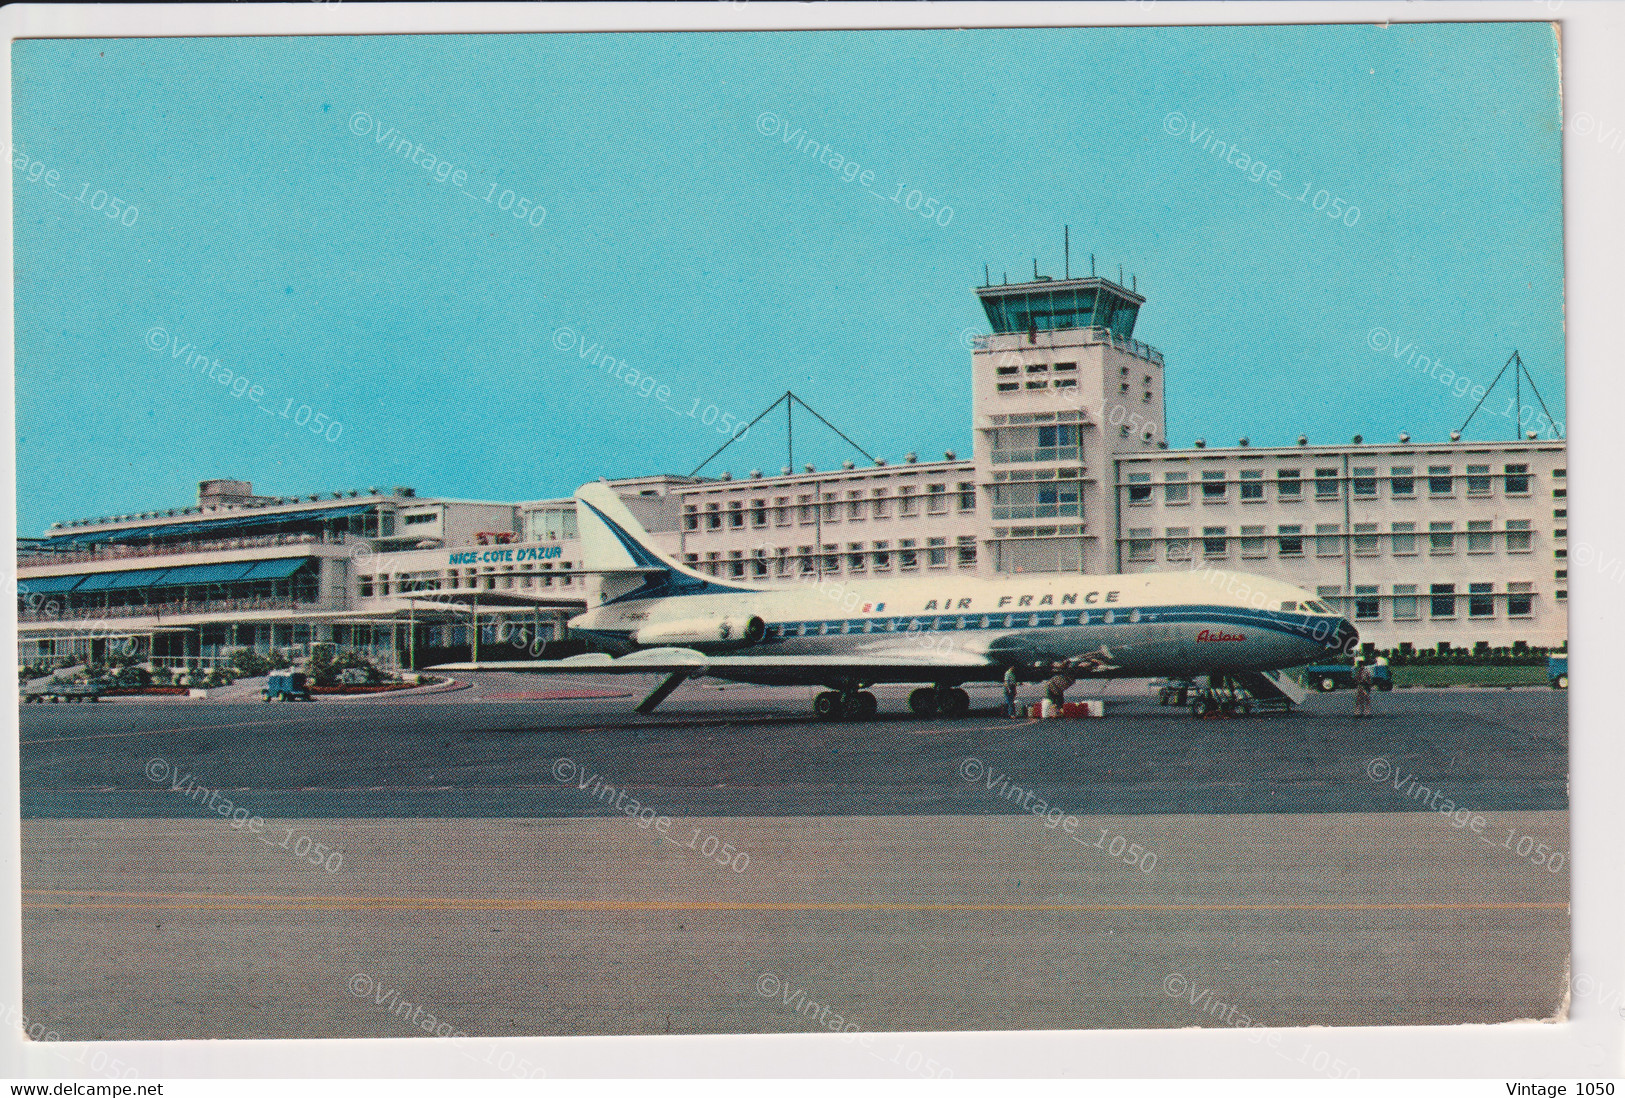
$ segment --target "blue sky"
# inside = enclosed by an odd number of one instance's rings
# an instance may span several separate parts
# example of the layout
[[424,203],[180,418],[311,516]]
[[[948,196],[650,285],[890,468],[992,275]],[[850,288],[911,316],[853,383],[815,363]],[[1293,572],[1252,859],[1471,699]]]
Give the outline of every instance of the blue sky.
[[[422,494],[505,500],[563,495],[596,476],[689,471],[726,438],[699,417],[750,417],[790,388],[877,456],[970,451],[969,331],[987,329],[972,290],[983,275],[1061,274],[1061,225],[1071,225],[1073,270],[1133,273],[1147,299],[1136,334],[1166,354],[1170,443],[1394,438],[1443,439],[1473,403],[1414,367],[1422,354],[1485,386],[1516,346],[1556,416],[1563,418],[1561,131],[1555,36],[1545,23],[1375,26],[851,33],[573,35],[20,41],[13,51],[18,531],[35,534],[51,521],[188,504],[203,477],[242,477],[272,495],[411,484]],[[707,471],[776,469],[785,462],[781,426],[745,437]],[[799,416],[795,459],[826,466],[855,454]],[[871,176],[796,153],[799,130]],[[647,394],[605,372],[604,354],[665,388]],[[1512,418],[1480,415],[1468,437],[1509,437]],[[933,219],[890,199],[900,187],[936,201]]]

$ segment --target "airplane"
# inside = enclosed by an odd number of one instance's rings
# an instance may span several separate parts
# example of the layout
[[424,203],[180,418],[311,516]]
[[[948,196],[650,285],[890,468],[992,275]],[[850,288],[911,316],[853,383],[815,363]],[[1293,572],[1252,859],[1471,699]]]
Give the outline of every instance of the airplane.
[[666,558],[643,526],[608,483],[583,485],[575,495],[584,571],[601,575],[597,604],[569,621],[570,634],[597,650],[565,659],[440,666],[434,670],[501,670],[553,674],[662,674],[666,677],[636,708],[649,714],[684,681],[700,676],[754,685],[820,685],[813,712],[821,720],[860,720],[875,715],[879,703],[867,687],[880,683],[921,683],[908,700],[917,715],[962,717],[971,707],[966,682],[1001,680],[1012,665],[1020,678],[1036,682],[1059,664],[1076,677],[1192,678],[1205,675],[1266,698],[1300,700],[1272,672],[1356,650],[1357,628],[1314,595],[1269,577],[1215,570],[1103,575],[1038,574],[979,579],[951,576],[768,585],[719,580]]

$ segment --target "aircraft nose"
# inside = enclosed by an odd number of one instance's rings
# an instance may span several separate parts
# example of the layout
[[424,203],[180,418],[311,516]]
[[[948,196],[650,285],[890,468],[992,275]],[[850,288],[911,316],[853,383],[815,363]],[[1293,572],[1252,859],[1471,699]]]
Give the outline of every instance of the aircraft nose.
[[1338,618],[1336,624],[1331,633],[1322,644],[1327,651],[1336,651],[1349,654],[1355,651],[1359,642],[1359,634],[1357,628],[1347,618]]

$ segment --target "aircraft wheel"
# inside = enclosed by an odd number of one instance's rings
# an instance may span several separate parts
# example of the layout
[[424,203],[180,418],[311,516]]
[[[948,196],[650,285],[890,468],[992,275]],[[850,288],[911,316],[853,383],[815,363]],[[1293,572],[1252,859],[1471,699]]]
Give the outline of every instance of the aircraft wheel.
[[955,718],[964,716],[970,709],[970,699],[968,693],[960,688],[952,687],[937,692],[937,708],[942,715]]
[[1203,697],[1199,697],[1191,703],[1191,710],[1194,717],[1201,718],[1206,717],[1209,713],[1213,711],[1213,704],[1210,699]]
[[814,712],[818,719],[826,721],[834,720],[840,715],[841,707],[841,695],[835,691],[827,690],[821,692],[815,696],[813,704]]
[[912,712],[921,717],[929,718],[935,716],[938,711],[938,694],[933,688],[923,687],[915,690],[909,695],[909,706]]
[[868,715],[861,695],[858,691],[840,694],[838,715],[842,719],[850,721],[864,720]]
[[874,694],[867,691],[861,691],[855,695],[858,705],[858,717],[865,719],[875,716],[878,710],[878,702]]
[[1228,699],[1220,703],[1219,711],[1226,716],[1233,716],[1237,714],[1239,710],[1239,705],[1234,699]]
[[1336,690],[1337,685],[1335,680],[1329,677],[1320,679],[1319,687],[1322,692],[1332,692]]

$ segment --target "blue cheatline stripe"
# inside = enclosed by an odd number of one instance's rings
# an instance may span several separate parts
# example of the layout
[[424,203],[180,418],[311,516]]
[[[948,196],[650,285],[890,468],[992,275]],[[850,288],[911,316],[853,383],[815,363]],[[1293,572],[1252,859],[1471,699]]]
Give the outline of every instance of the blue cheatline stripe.
[[[918,623],[917,632],[999,631],[1157,624],[1221,624],[1245,628],[1264,629],[1306,640],[1323,641],[1336,634],[1334,625],[1323,638],[1314,636],[1317,621],[1331,622],[1334,618],[1291,615],[1247,608],[1165,606],[1161,607],[1111,608],[1112,622],[1104,621],[1107,610],[1039,611],[1040,624],[1030,624],[1034,611],[981,614],[909,615],[862,618],[817,619],[769,623],[766,639],[773,642],[804,637],[875,635],[909,632],[910,623]],[[586,632],[626,639],[633,633],[594,629]],[[1132,609],[1139,611],[1137,620],[1129,620]]]
[[640,599],[689,596],[690,595],[753,592],[752,588],[735,587],[714,583],[709,580],[688,576],[672,568],[590,502],[582,499],[580,503],[587,507],[611,531],[639,568],[660,569],[655,575],[645,577],[639,588],[610,600],[605,605]]

